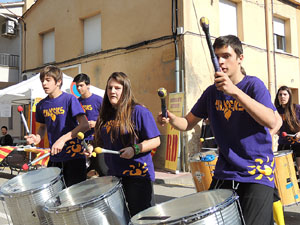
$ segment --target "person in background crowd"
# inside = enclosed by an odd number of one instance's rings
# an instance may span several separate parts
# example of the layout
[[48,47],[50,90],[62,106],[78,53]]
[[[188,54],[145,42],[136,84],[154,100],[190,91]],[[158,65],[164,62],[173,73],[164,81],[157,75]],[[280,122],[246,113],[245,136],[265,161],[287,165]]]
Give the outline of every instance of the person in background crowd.
[[[296,158],[297,170],[300,171],[300,105],[297,104],[293,104],[292,94],[291,89],[286,86],[283,86],[278,89],[275,100],[275,106],[277,109],[283,120],[283,123],[280,129],[279,134],[278,147],[278,151],[283,150],[293,150],[294,157]],[[283,132],[286,132],[287,136],[282,135]]]
[[[74,79],[72,81],[76,83],[76,87],[78,91],[81,96],[78,99],[82,106],[85,112],[89,124],[90,130],[88,130],[85,134],[85,140],[87,144],[92,143],[94,136],[94,129],[100,110],[102,104],[103,98],[97,95],[90,92],[90,79],[88,75],[83,73],[79,73],[81,74],[76,75]],[[104,175],[102,171],[101,170],[100,159],[101,155],[97,155],[96,157],[91,157],[90,160],[90,165],[87,169],[88,172],[93,170],[97,170],[98,175]]]
[[40,78],[44,91],[48,96],[39,102],[36,107],[36,120],[40,125],[37,134],[31,134],[25,137],[28,144],[39,144],[45,133],[47,131],[51,152],[50,159],[48,163],[48,167],[61,167],[64,178],[67,187],[80,182],[86,180],[86,160],[82,148],[80,140],[76,139],[78,132],[85,132],[89,129],[89,125],[83,110],[78,100],[72,95],[61,91],[61,88],[63,80],[63,75],[60,69],[57,67],[51,65],[45,67],[40,73]]
[[238,194],[244,220],[247,225],[273,225],[273,210],[272,210],[274,190],[274,172],[272,144],[272,138],[269,129],[273,130],[280,127],[282,122],[279,115],[271,101],[270,94],[262,81],[256,77],[247,75],[241,65],[244,58],[242,44],[238,37],[231,35],[218,37],[213,45],[221,70],[215,73],[215,83],[207,88],[189,113],[184,117],[179,117],[168,111],[168,118],[163,117],[160,113],[157,118],[158,122],[163,125],[169,122],[176,129],[184,131],[190,130],[194,127],[204,118],[208,118],[215,136],[219,149],[219,157],[215,168],[213,180],[209,189],[223,188],[228,189],[233,189]]
[[2,135],[3,135],[0,139],[0,145],[3,146],[12,146],[13,144],[13,139],[9,133],[8,135],[7,128],[6,126],[2,126],[1,129]]
[[137,102],[132,92],[130,80],[126,74],[122,72],[114,72],[108,79],[105,91],[103,102],[95,128],[95,147],[98,146],[120,152],[120,155],[112,154],[105,154],[105,161],[108,168],[108,175],[119,177],[122,183],[125,196],[131,216],[133,216],[151,206],[153,202],[153,182],[155,178],[154,166],[152,161],[151,150],[160,145],[160,133],[156,125],[154,118],[149,110]]

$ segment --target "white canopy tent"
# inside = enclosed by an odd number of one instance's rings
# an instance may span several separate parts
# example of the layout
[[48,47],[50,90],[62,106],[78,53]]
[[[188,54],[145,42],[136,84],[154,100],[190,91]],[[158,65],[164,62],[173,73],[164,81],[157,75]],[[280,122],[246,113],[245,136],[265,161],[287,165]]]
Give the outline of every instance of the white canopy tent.
[[[29,79],[1,90],[0,91],[0,105],[1,103],[0,112],[0,117],[11,117],[11,105],[22,105],[33,104],[35,98],[42,98],[47,97],[42,87],[40,79],[38,74]],[[71,93],[73,78],[63,73],[63,84],[61,90],[68,93]],[[91,85],[90,90],[91,92],[100,96],[104,96],[104,90]]]

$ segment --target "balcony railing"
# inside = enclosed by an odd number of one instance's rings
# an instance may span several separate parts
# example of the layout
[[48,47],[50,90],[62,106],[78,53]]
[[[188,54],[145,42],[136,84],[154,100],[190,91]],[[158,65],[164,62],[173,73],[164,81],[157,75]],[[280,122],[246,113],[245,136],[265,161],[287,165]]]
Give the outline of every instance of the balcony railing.
[[19,57],[18,55],[14,55],[10,54],[0,53],[0,66],[14,67],[17,68],[19,67]]

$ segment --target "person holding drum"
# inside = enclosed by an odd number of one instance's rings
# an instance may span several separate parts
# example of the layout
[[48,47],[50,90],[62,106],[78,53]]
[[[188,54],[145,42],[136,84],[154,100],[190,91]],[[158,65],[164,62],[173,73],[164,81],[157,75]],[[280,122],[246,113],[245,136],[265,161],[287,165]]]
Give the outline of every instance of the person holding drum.
[[[103,99],[102,97],[97,95],[90,92],[90,79],[88,75],[83,73],[80,73],[74,77],[73,81],[74,83],[75,81],[77,90],[81,96],[78,99],[82,106],[86,114],[88,121],[90,129],[84,135],[86,143],[88,144],[92,142],[94,137],[94,128],[99,114]],[[97,157],[91,157],[90,160],[90,165],[87,169],[89,175],[89,171],[96,170],[99,176],[100,175],[104,175],[102,171],[101,172],[100,161],[100,155],[95,156]]]
[[89,129],[89,125],[82,107],[76,97],[70,94],[61,91],[61,88],[63,80],[63,74],[59,68],[51,65],[44,67],[40,73],[40,78],[44,91],[48,96],[39,102],[36,107],[36,120],[40,125],[37,134],[31,134],[25,137],[28,144],[39,144],[47,131],[48,138],[51,151],[50,159],[48,163],[48,167],[61,167],[64,178],[67,187],[80,182],[86,180],[86,163],[85,156],[83,152],[80,140],[76,138],[78,132],[85,132]]
[[[297,170],[300,171],[300,105],[296,104],[293,104],[292,94],[291,89],[286,86],[283,86],[278,89],[275,100],[274,104],[277,109],[283,120],[283,123],[281,127],[279,133],[280,131],[278,142],[278,151],[283,150],[293,150],[294,157],[296,158]],[[287,136],[283,135],[284,131]]]
[[204,118],[208,118],[213,129],[216,141],[219,147],[219,155],[210,189],[215,189],[222,188],[235,190],[239,197],[243,217],[247,225],[266,225],[274,224],[272,211],[274,188],[274,176],[273,172],[275,167],[273,159],[272,140],[269,129],[279,128],[282,122],[280,117],[276,109],[272,103],[269,92],[261,80],[256,77],[247,75],[241,65],[244,58],[242,44],[238,37],[231,35],[218,37],[214,42],[213,47],[219,63],[221,71],[215,73],[215,84],[208,87],[204,92],[192,109],[185,117],[179,117],[168,111],[168,119],[159,114],[156,120],[162,125],[169,123],[176,129],[183,131],[191,130],[194,127]]
[[151,150],[160,146],[160,133],[157,127],[154,119],[150,111],[145,107],[139,104],[136,100],[131,89],[131,84],[127,75],[122,72],[113,72],[108,79],[102,104],[99,116],[96,123],[94,138],[94,147],[98,146],[103,148],[121,152],[118,154],[105,154],[105,161],[108,168],[108,175],[119,177],[123,186],[125,196],[131,216],[133,216],[151,206],[153,201],[153,182],[155,178],[154,166],[152,161]]

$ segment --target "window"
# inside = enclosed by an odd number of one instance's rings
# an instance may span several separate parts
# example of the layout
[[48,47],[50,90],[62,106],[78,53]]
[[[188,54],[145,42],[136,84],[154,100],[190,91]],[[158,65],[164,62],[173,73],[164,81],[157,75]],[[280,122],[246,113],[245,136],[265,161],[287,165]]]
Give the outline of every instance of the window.
[[43,34],[43,62],[44,64],[52,62],[56,61],[55,60],[55,34],[53,30],[52,32],[50,32]]
[[219,4],[220,22],[220,36],[229,35],[229,34],[233,35],[238,36],[238,32],[237,15],[237,4],[228,0],[219,0]]
[[277,18],[273,18],[274,34],[274,38],[275,50],[280,51],[286,52],[286,45],[285,28],[285,21],[281,19]]
[[86,54],[94,52],[101,51],[101,16],[99,13],[98,15],[88,18],[84,20],[84,53]]

